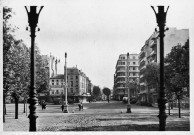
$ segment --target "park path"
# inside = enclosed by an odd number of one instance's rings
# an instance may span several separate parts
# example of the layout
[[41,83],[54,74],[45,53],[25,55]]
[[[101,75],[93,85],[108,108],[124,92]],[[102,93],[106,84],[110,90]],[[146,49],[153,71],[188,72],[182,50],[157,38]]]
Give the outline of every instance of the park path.
[[[119,102],[113,102],[108,104],[107,102],[103,102],[99,103],[90,103],[84,104],[84,110],[79,112],[77,104],[71,105],[69,107],[69,112],[71,112],[67,114],[61,112],[60,105],[47,105],[46,110],[42,110],[40,106],[37,106],[37,116],[38,114],[37,123],[37,130],[40,131],[135,131],[158,131],[158,117],[157,119],[158,112],[158,108],[133,105],[132,106],[132,113],[126,113],[126,104]],[[23,112],[23,107],[21,103],[19,106],[19,119],[14,119],[14,105],[10,103],[7,107],[6,123],[3,124],[4,131],[29,131],[29,120]],[[171,110],[172,114],[167,119],[167,130],[171,130],[188,131],[190,123],[190,116],[189,118],[190,113],[188,109],[182,110],[182,118],[178,118],[178,111],[176,107],[175,109]],[[74,113],[72,113],[74,109]]]

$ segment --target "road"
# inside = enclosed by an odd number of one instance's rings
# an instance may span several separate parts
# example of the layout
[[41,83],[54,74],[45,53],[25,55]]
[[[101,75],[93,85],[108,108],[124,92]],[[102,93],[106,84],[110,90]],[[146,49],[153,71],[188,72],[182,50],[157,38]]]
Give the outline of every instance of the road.
[[[69,105],[69,113],[62,113],[60,105],[47,105],[46,110],[42,110],[41,106],[37,106],[36,112],[38,117],[37,120],[37,131],[158,131],[158,127],[159,121],[157,116],[159,111],[158,108],[141,106],[136,105],[132,105],[132,113],[126,113],[126,105],[121,102],[116,101],[112,101],[109,103],[105,102],[101,102],[85,103],[83,111],[79,111],[77,104]],[[23,112],[23,104],[19,104],[19,118],[14,120],[14,104],[7,104],[7,110],[6,121],[3,125],[4,131],[29,131],[29,120]],[[189,109],[182,109],[181,112],[182,117],[178,119],[178,110],[179,109],[175,108],[171,111],[171,115],[167,117],[166,124],[167,122],[166,130],[171,131],[190,131],[190,113]]]

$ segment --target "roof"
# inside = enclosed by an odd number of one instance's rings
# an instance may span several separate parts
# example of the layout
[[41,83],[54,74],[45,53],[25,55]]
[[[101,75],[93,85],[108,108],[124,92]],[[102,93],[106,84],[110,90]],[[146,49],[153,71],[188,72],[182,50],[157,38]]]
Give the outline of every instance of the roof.
[[49,79],[64,79],[64,74],[58,74],[54,76]]

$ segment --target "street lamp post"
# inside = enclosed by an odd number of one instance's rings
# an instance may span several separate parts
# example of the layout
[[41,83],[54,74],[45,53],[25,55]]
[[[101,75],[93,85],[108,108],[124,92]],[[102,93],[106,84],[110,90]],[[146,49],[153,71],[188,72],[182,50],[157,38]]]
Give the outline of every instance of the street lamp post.
[[159,116],[159,130],[161,131],[165,131],[166,124],[166,120],[167,116],[165,111],[166,107],[165,105],[167,102],[165,91],[164,82],[164,39],[165,33],[164,35],[165,30],[166,16],[169,6],[168,7],[166,12],[164,12],[164,6],[158,6],[158,13],[155,11],[153,6],[150,7],[153,9],[156,16],[156,19],[158,24],[159,30],[160,46],[160,88],[158,101],[159,113],[158,118]]
[[130,94],[129,81],[129,53],[127,53],[127,69],[126,67],[127,73],[126,71],[127,75],[126,74],[127,78],[126,81],[127,81],[126,85],[127,83],[128,93],[128,100],[127,109],[127,113],[131,113],[131,109],[130,98]]
[[35,30],[38,22],[38,18],[41,11],[43,7],[44,6],[41,6],[39,11],[37,14],[36,10],[37,6],[30,6],[30,10],[29,12],[26,6],[25,7],[25,8],[27,12],[28,18],[28,22],[30,27],[31,35],[30,34],[31,38],[31,68],[30,66],[31,70],[31,83],[29,97],[29,101],[30,105],[29,107],[30,113],[28,117],[30,121],[29,123],[30,123],[29,131],[36,131],[36,119],[38,116],[36,114],[36,106],[37,100],[36,96],[35,81],[35,61],[34,52],[35,48],[34,44],[35,40]]
[[67,64],[66,60],[67,56],[67,53],[65,53],[65,70],[64,68],[65,72],[65,100],[64,111],[62,112],[67,113],[68,113],[68,109],[67,98]]

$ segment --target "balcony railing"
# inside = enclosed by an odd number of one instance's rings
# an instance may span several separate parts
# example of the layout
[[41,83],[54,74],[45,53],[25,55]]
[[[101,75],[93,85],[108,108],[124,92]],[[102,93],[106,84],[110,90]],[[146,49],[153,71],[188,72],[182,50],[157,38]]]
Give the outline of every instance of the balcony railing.
[[156,45],[157,45],[157,42],[154,40],[153,39],[151,43],[150,44],[151,49],[152,48]]
[[153,50],[150,54],[150,56],[152,56],[156,55],[156,52]]
[[140,85],[145,85],[145,83],[143,82],[141,82]]

